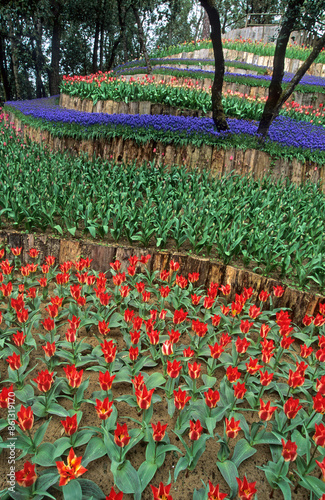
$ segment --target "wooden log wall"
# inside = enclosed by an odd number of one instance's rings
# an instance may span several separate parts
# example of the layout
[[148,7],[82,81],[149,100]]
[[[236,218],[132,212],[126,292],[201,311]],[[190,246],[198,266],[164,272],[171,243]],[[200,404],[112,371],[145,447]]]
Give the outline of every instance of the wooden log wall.
[[[239,61],[260,66],[273,67],[273,56],[261,56],[248,52],[234,50],[228,49],[224,49],[223,51],[225,59],[231,61]],[[214,57],[212,48],[208,49],[201,49],[190,52],[185,52],[165,57],[170,58],[203,59],[213,59]],[[325,64],[321,63],[313,63],[306,74],[325,77]],[[304,62],[299,60],[286,58],[285,61],[285,71],[295,73],[302,64]]]
[[225,150],[214,146],[205,145],[198,147],[192,145],[182,146],[173,144],[167,145],[160,142],[152,141],[139,145],[133,140],[120,137],[83,140],[77,140],[70,137],[59,138],[53,136],[48,132],[25,125],[11,112],[8,116],[9,124],[17,130],[21,128],[24,138],[46,145],[52,150],[68,151],[74,154],[87,153],[90,158],[94,155],[107,159],[125,163],[153,161],[167,165],[185,165],[189,168],[209,168],[213,176],[221,177],[234,171],[240,175],[249,175],[259,180],[266,175],[270,175],[276,181],[280,179],[288,179],[292,182],[299,184],[308,181],[321,183],[323,192],[325,192],[325,169],[313,162],[301,162],[296,159],[290,161],[285,159],[274,159],[263,151],[249,149],[245,151],[240,149],[233,148]]
[[[212,281],[223,285],[231,284],[231,294],[227,297],[227,301],[234,301],[236,293],[241,293],[244,287],[252,287],[255,292],[254,297],[256,301],[261,290],[273,291],[273,286],[282,285],[285,289],[283,297],[274,299],[274,307],[287,307],[292,310],[291,317],[294,323],[300,325],[305,314],[314,315],[319,311],[319,303],[325,300],[325,296],[299,291],[289,287],[285,287],[281,282],[261,276],[249,271],[236,268],[230,265],[226,266],[210,259],[189,255],[179,252],[160,252],[155,248],[145,248],[126,246],[99,244],[83,240],[70,240],[57,238],[43,234],[27,234],[14,231],[0,231],[0,244],[4,244],[8,247],[22,247],[21,259],[23,264],[29,262],[28,252],[32,248],[40,249],[40,258],[42,263],[46,255],[54,255],[57,265],[69,260],[74,261],[80,257],[93,259],[91,266],[94,270],[104,272],[110,270],[110,263],[116,259],[122,262],[122,272],[127,270],[128,258],[132,255],[140,257],[149,253],[151,257],[148,266],[150,271],[169,269],[170,259],[179,262],[180,266],[179,273],[185,276],[189,273],[200,272],[200,278],[198,284],[207,288]],[[8,255],[8,259],[12,259],[12,255]],[[109,271],[107,277],[111,276]]]

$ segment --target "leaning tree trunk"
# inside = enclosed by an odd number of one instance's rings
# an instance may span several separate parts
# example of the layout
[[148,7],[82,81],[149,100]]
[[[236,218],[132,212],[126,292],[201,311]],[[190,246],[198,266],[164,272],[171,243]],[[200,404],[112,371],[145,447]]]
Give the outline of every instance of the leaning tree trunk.
[[33,47],[32,55],[34,60],[36,79],[36,94],[37,98],[45,97],[45,90],[44,85],[42,79],[42,71],[44,64],[44,57],[42,51],[42,26],[41,19],[36,16],[33,20],[34,24],[35,42],[35,48]]
[[286,11],[285,16],[276,44],[273,65],[273,73],[270,85],[268,98],[265,104],[262,116],[257,133],[262,135],[261,136],[263,140],[266,136],[270,126],[274,117],[274,113],[282,93],[282,84],[284,73],[286,48],[292,31],[296,22],[300,17],[300,13],[304,0],[290,0]]
[[277,105],[274,111],[273,121],[276,116],[278,115],[280,110],[283,105],[292,94],[295,88],[299,83],[302,78],[308,70],[319,54],[324,46],[325,42],[325,32],[322,37],[316,42],[314,47],[311,53],[298,70],[292,79],[287,87],[282,93],[280,97]]
[[217,8],[215,0],[200,0],[201,4],[207,12],[209,18],[211,29],[211,37],[213,46],[215,63],[215,74],[212,89],[212,105],[213,119],[218,131],[228,130],[229,128],[224,111],[222,103],[222,92],[225,68],[221,35],[220,16]]
[[150,74],[152,70],[150,61],[146,47],[145,40],[145,38],[142,23],[139,14],[135,5],[133,3],[132,5],[132,9],[137,23],[139,39],[141,50],[143,52],[146,63],[147,68],[147,72]]

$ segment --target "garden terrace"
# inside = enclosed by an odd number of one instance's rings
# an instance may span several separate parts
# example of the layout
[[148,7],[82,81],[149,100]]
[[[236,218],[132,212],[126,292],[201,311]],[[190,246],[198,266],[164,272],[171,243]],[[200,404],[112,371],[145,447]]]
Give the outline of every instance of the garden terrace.
[[[29,231],[50,231],[55,234],[99,238],[109,243],[113,241],[161,249],[172,248],[215,258],[224,265],[235,263],[261,274],[276,277],[281,281],[287,280],[303,289],[308,286],[321,292],[325,285],[325,272],[323,267],[325,203],[317,184],[301,185],[275,183],[270,178],[256,181],[246,176],[242,178],[233,174],[228,166],[228,177],[214,179],[206,168],[190,170],[182,165],[173,167],[168,157],[172,146],[165,146],[167,165],[154,161],[148,164],[134,163],[122,166],[114,162],[114,158],[73,157],[59,152],[53,153],[48,147],[27,141],[25,146],[18,128],[16,134],[3,122],[2,129],[1,160],[3,164],[1,181],[3,195],[1,202],[3,225]],[[130,143],[114,138],[112,142],[116,152],[126,150]],[[75,140],[64,142],[71,152]],[[234,161],[221,149],[228,165]],[[157,152],[151,146],[145,150],[155,156]],[[198,148],[198,159],[204,150]],[[182,150],[185,155],[190,145]],[[282,227],[281,231],[269,229]],[[53,171],[58,172],[53,180]]]
[[[33,484],[40,496],[51,495],[58,500],[70,498],[103,500],[109,491],[122,491],[126,500],[152,499],[150,484],[172,484],[172,499],[205,499],[216,487],[233,499],[241,489],[244,475],[250,491],[266,499],[275,488],[275,497],[303,499],[306,495],[318,498],[323,494],[323,444],[325,428],[322,419],[324,404],[323,373],[325,306],[322,302],[316,317],[306,316],[302,329],[293,324],[288,311],[281,307],[282,286],[259,292],[245,287],[232,303],[228,300],[232,288],[212,282],[208,289],[199,286],[200,274],[196,272],[183,276],[176,259],[152,272],[150,254],[125,253],[122,261],[112,260],[106,273],[93,270],[91,259],[82,257],[64,242],[62,247],[69,250],[67,261],[60,244],[60,267],[54,254],[44,254],[29,235],[26,246],[8,248],[0,263],[5,278],[0,289],[11,307],[1,306],[2,317],[0,367],[2,376],[1,386],[1,470],[8,461],[8,413],[11,394],[14,389],[14,409],[17,416],[15,447],[21,455],[15,460],[19,483],[13,496],[8,494],[6,479],[2,477],[1,494],[4,500],[28,493]],[[30,483],[26,483],[27,459]],[[8,241],[19,244],[12,234]]]
[[[275,44],[269,44],[239,40],[231,41],[223,40],[223,46],[224,58],[227,60],[236,60],[260,66],[273,67],[273,56],[275,48]],[[176,58],[213,59],[212,41],[201,41],[196,44],[192,43],[185,43],[180,45],[158,50],[151,56],[155,58],[168,57]],[[289,46],[286,52],[285,67],[285,71],[294,72],[300,67],[301,61],[306,60],[310,53],[310,49],[293,46]],[[325,77],[325,54],[323,50],[307,73],[312,75]]]

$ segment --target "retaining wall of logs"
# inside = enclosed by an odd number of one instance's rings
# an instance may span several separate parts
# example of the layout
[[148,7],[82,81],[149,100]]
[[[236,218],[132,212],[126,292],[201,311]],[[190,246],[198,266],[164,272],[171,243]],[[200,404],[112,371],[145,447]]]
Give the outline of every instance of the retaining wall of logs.
[[[271,68],[273,67],[273,56],[261,56],[249,52],[227,49],[223,49],[224,59],[231,61],[239,61],[260,66],[265,66]],[[183,52],[178,54],[167,56],[165,57],[174,59],[178,58],[193,59],[214,59],[213,48],[201,49],[190,52]],[[310,75],[325,77],[325,64],[321,63],[313,63],[307,72]],[[295,73],[303,63],[301,60],[285,58],[285,71]]]
[[316,182],[320,181],[323,190],[325,193],[325,169],[313,162],[301,162],[296,159],[288,160],[281,158],[276,160],[263,151],[250,149],[244,150],[233,148],[225,150],[215,146],[203,145],[199,147],[192,145],[183,146],[172,144],[167,145],[156,141],[149,141],[144,144],[138,144],[133,140],[120,137],[83,140],[78,140],[71,137],[56,138],[48,132],[25,125],[11,112],[8,117],[9,122],[16,130],[21,129],[24,138],[46,145],[52,150],[67,150],[73,154],[87,153],[90,157],[94,155],[119,162],[127,163],[149,161],[153,161],[167,165],[185,165],[189,168],[209,168],[213,176],[221,177],[234,171],[240,175],[248,175],[259,179],[269,174],[274,180],[287,179],[297,184],[307,181]]
[[[30,248],[37,248],[40,252],[41,263],[48,254],[56,257],[56,264],[61,264],[66,261],[75,261],[80,257],[93,259],[91,266],[95,270],[103,272],[110,270],[110,263],[117,259],[122,263],[122,272],[127,270],[128,259],[132,254],[140,257],[149,253],[151,257],[148,265],[150,271],[169,269],[170,259],[180,263],[180,274],[186,276],[191,272],[199,272],[200,276],[198,284],[207,287],[212,282],[231,285],[231,293],[227,298],[228,302],[234,300],[236,293],[241,293],[244,287],[254,289],[256,301],[261,290],[273,291],[273,286],[283,285],[285,289],[284,295],[280,298],[274,298],[274,307],[287,307],[292,310],[291,317],[295,323],[300,324],[305,314],[314,315],[318,312],[320,302],[324,302],[325,296],[299,291],[285,286],[279,281],[261,276],[249,271],[238,269],[230,265],[226,266],[209,259],[188,255],[183,253],[159,252],[154,248],[124,247],[116,245],[102,245],[83,240],[70,240],[55,238],[47,235],[25,234],[13,231],[0,231],[0,244],[4,244],[9,247],[22,247],[21,259],[23,263],[29,262],[28,255]],[[13,258],[9,254],[7,258]],[[136,272],[140,270],[140,264]]]

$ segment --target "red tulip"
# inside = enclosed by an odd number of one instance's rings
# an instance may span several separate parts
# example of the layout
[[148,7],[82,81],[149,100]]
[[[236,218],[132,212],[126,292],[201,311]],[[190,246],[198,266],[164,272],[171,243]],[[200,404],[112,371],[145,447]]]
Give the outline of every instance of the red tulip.
[[33,379],[37,384],[39,390],[44,393],[49,391],[53,383],[53,373],[55,372],[50,373],[47,369],[39,372],[36,378]]
[[77,420],[77,414],[76,414],[72,416],[73,417],[67,416],[65,420],[61,420],[61,423],[63,426],[66,434],[69,436],[73,435],[77,430],[78,425]]
[[112,385],[113,382],[116,376],[116,375],[111,376],[109,372],[107,370],[105,373],[101,372],[99,372],[99,380],[100,386],[102,390],[107,391],[111,389]]
[[272,407],[270,406],[271,402],[269,401],[265,404],[261,398],[260,400],[260,409],[258,414],[260,419],[265,421],[269,421],[272,417],[273,413],[276,411],[277,407]]
[[238,478],[236,478],[238,485],[238,496],[240,500],[251,500],[257,491],[256,487],[255,489],[256,482],[249,483],[246,477],[245,475],[243,481],[242,481]]
[[226,418],[225,419],[226,427],[225,432],[228,438],[235,438],[241,430],[240,424],[240,420],[236,421],[235,420],[233,416],[230,421]]
[[161,425],[161,424],[159,421],[156,425],[152,423],[151,425],[153,430],[153,437],[154,441],[158,442],[162,440],[164,438],[166,429],[168,425],[169,424]]
[[17,482],[19,486],[26,488],[28,488],[31,486],[35,483],[37,479],[37,475],[35,471],[36,464],[32,464],[28,461],[26,461],[22,470],[15,472],[15,477]]
[[22,405],[21,404],[21,409],[17,413],[17,415],[18,421],[14,420],[19,426],[22,431],[24,431],[32,429],[34,421],[34,415],[32,410],[30,406],[26,408]]
[[153,500],[173,500],[171,495],[169,493],[171,486],[171,484],[170,484],[166,486],[161,482],[160,481],[159,488],[157,488],[152,485],[150,485],[152,490],[153,496]]
[[174,396],[174,403],[176,408],[180,410],[182,410],[185,406],[187,402],[191,399],[191,396],[187,396],[187,395],[186,391],[182,391],[179,387],[178,391],[174,390],[173,392]]
[[117,424],[117,428],[114,432],[114,440],[117,446],[122,447],[129,445],[130,437],[128,433],[127,425],[126,423],[121,426],[118,422]]
[[109,398],[107,396],[102,402],[98,399],[96,399],[96,404],[95,409],[99,418],[99,419],[104,420],[108,419],[111,414],[113,410],[112,408],[113,402],[109,402]]
[[142,390],[135,390],[135,394],[137,399],[137,403],[140,408],[145,410],[149,408],[151,404],[151,402],[152,396],[154,392],[154,388],[148,391],[145,385],[144,385]]
[[210,480],[209,479],[209,485],[208,500],[224,500],[228,495],[224,493],[219,492],[219,484],[215,486],[214,487]]
[[283,455],[285,461],[295,461],[297,457],[297,447],[296,443],[289,440],[286,443],[283,438],[282,441],[282,447],[283,445],[282,453],[282,457]]
[[21,364],[20,355],[17,355],[14,351],[13,354],[6,359],[9,365],[12,370],[18,370],[21,366]]
[[56,461],[57,468],[60,475],[60,479],[59,486],[65,486],[71,479],[75,479],[79,477],[87,471],[81,464],[82,457],[77,457],[72,447],[67,458],[67,465],[62,461]]

